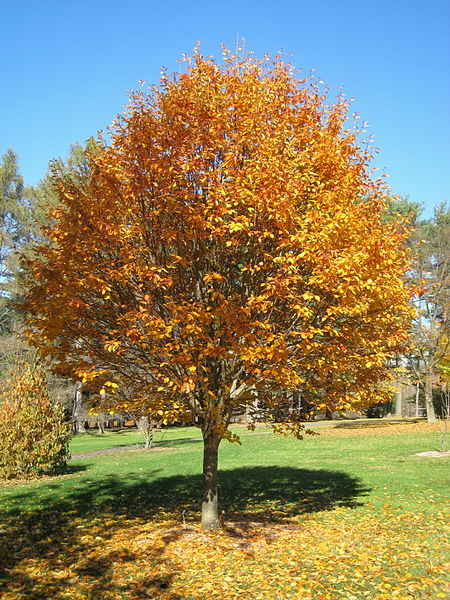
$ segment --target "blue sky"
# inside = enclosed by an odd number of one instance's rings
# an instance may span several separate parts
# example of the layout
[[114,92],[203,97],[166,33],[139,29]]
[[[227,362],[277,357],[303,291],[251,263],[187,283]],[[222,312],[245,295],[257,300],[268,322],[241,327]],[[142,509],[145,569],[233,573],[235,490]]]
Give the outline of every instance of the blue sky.
[[137,0],[80,0],[76,1],[25,0],[4,6],[2,12],[0,99],[0,154],[10,147],[19,155],[21,171],[27,184],[35,184],[44,175],[49,159],[66,156],[71,143],[84,140],[109,124],[127,102],[127,90],[137,88],[139,79],[156,84],[163,64],[170,71],[179,70],[178,60],[183,53],[190,53],[197,40],[202,42],[203,53],[219,57],[221,42],[233,48],[238,35],[245,39],[246,48],[258,55],[284,50],[295,65],[307,71],[314,68],[334,92],[342,86],[347,96],[356,98],[353,107],[369,125],[369,131],[379,149],[374,165],[388,173],[392,191],[424,204],[429,215],[432,206],[450,197],[450,2],[446,0],[383,0],[370,2],[349,0],[283,1],[252,0],[160,2]]

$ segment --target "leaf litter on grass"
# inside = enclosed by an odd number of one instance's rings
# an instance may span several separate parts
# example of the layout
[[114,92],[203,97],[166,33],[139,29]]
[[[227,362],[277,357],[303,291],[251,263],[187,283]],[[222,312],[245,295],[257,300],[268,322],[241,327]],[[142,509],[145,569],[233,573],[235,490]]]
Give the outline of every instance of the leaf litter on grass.
[[213,533],[202,531],[197,524],[187,521],[184,525],[164,514],[160,519],[145,523],[140,519],[126,519],[118,523],[112,514],[91,523],[77,518],[69,530],[77,533],[58,548],[43,536],[39,542],[39,551],[28,552],[24,547],[10,548],[11,553],[17,552],[16,562],[5,570],[9,583],[1,596],[3,600],[35,599],[51,600],[73,599],[136,600],[140,598],[199,600],[205,597],[230,600],[317,599],[428,599],[432,600],[450,597],[449,566],[448,512],[442,507],[436,511],[432,520],[417,507],[415,512],[385,511],[382,515],[373,507],[366,505],[355,519],[355,510],[347,508],[287,519],[285,523],[265,523],[249,520],[227,523],[223,529]]
[[[325,424],[317,429],[321,436],[352,436],[372,436],[402,434],[419,434],[440,433],[443,427],[442,423],[438,422],[434,423],[429,423],[425,421],[409,420],[411,421],[389,421],[375,419],[372,421],[336,421]],[[310,427],[314,428],[314,423],[312,422]]]

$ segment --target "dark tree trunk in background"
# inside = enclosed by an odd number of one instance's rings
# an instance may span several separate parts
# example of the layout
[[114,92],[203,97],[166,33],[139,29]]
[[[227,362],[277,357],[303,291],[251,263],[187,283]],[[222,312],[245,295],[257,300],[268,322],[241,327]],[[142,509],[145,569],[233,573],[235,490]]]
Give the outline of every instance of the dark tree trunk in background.
[[433,373],[430,371],[425,374],[425,383],[424,387],[425,403],[427,415],[427,422],[437,422],[433,401]]

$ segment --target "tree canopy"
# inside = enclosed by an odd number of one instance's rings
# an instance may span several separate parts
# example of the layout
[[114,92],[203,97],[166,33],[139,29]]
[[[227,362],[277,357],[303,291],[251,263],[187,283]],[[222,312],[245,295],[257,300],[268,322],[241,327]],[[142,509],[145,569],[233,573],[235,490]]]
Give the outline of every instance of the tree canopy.
[[[217,451],[221,438],[234,439],[227,427],[257,397],[261,409],[270,414],[279,401],[278,390],[298,389],[314,407],[335,410],[358,409],[389,394],[382,386],[390,356],[401,351],[406,336],[409,296],[402,279],[409,262],[400,225],[382,218],[387,205],[383,183],[370,177],[370,150],[360,142],[357,121],[349,124],[348,103],[342,96],[330,102],[314,78],[302,78],[280,58],[257,60],[250,55],[234,56],[226,51],[220,64],[195,52],[183,74],[163,75],[159,86],[134,92],[126,110],[86,156],[89,166],[82,181],[53,172],[59,200],[46,236],[27,267],[31,276],[26,303],[30,339],[60,372],[82,380],[95,391],[115,392],[117,406],[144,406],[168,421],[191,417],[201,426],[205,443],[203,515],[204,527],[217,527]],[[295,410],[285,417],[285,428],[302,435]]]

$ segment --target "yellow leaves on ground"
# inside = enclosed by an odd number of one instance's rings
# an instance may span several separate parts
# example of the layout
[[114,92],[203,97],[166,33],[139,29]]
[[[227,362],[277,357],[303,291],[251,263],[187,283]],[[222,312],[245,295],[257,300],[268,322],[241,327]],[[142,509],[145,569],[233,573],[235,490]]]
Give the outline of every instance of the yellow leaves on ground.
[[317,428],[321,436],[358,436],[406,434],[411,433],[417,433],[417,434],[434,432],[438,433],[442,431],[443,426],[440,422],[432,423],[428,423],[424,421],[398,422],[399,423],[378,420],[377,418],[371,421],[356,421],[349,424],[344,421],[335,423],[328,426]]
[[448,554],[448,515],[443,507],[430,522],[419,504],[414,512],[384,511],[382,520],[378,510],[367,506],[361,513],[358,521],[354,520],[354,509],[340,508],[328,513],[287,520],[283,523],[271,524],[249,521],[228,523],[222,531],[211,534],[188,522],[184,524],[165,515],[166,520],[144,523],[136,519],[115,521],[112,514],[101,523],[79,522],[76,554],[58,556],[57,549],[47,548],[40,558],[28,559],[25,554],[9,574],[14,579],[11,588],[2,596],[2,600],[17,600],[21,598],[50,598],[54,600],[96,598],[104,600],[136,600],[140,598],[199,600],[206,598],[225,600],[271,600],[275,598],[305,600],[349,600],[436,599],[445,598],[450,591],[446,558]]

